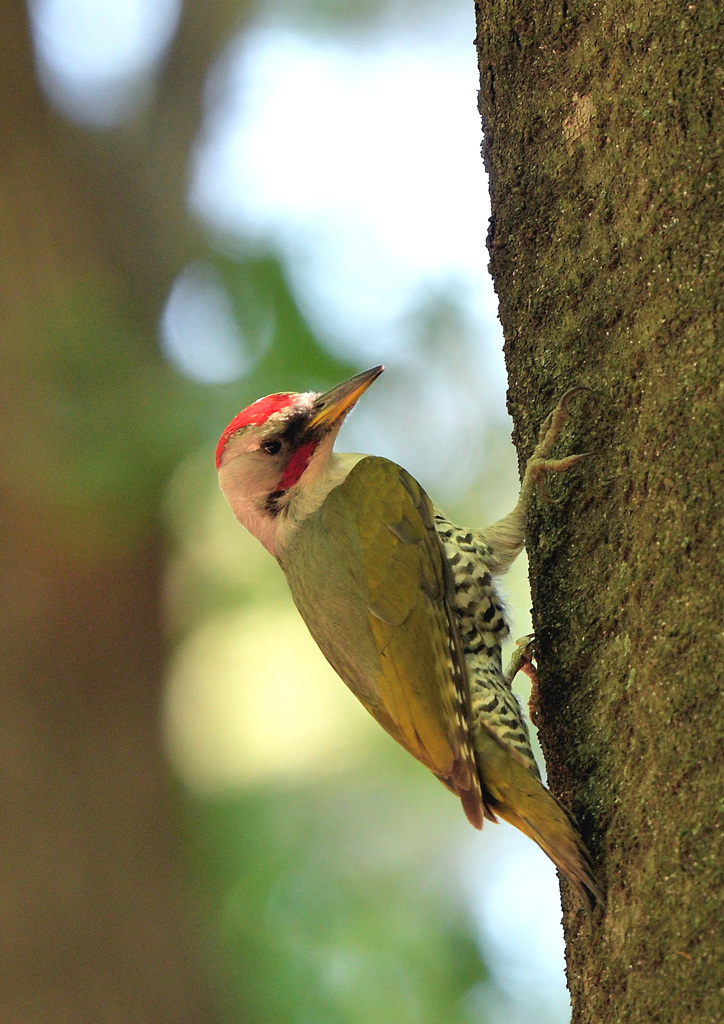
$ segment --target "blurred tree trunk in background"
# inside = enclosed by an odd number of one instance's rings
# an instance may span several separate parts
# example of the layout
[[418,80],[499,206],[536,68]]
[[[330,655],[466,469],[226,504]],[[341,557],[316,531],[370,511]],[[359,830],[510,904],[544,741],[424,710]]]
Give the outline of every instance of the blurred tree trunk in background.
[[723,896],[722,820],[721,543],[724,446],[722,435],[722,140],[721,69],[722,7],[711,0],[551,4],[545,0],[479,0],[477,7],[481,99],[493,209],[489,243],[506,342],[511,404],[522,461],[533,446],[539,421],[568,387],[585,383],[596,393],[576,401],[567,445],[595,455],[556,484],[562,504],[540,505],[531,525],[529,552],[541,680],[541,736],[553,788],[578,815],[609,896],[589,931],[571,897],[565,898],[569,980],[576,1022],[719,1021],[724,1013],[721,985]]
[[170,790],[157,732],[163,649],[160,613],[162,557],[157,516],[164,479],[170,465],[165,383],[170,377],[155,349],[158,318],[170,281],[196,245],[184,225],[185,176],[190,144],[198,122],[202,81],[211,60],[240,17],[240,4],[188,5],[156,98],[133,126],[111,133],[86,133],[50,111],[38,88],[24,4],[10,3],[0,8],[0,189],[0,321],[3,398],[0,407],[3,447],[0,459],[0,521],[3,540],[0,632],[2,857],[0,871],[0,1020],[37,1024],[194,1022],[213,1020],[202,953],[177,858]]

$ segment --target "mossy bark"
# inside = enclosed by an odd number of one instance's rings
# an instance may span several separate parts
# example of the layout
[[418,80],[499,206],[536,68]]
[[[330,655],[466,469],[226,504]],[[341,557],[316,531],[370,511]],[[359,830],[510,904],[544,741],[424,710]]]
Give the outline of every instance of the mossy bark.
[[555,483],[556,504],[539,503],[530,525],[529,552],[540,677],[540,731],[552,788],[576,813],[608,893],[590,928],[565,893],[568,973],[575,1022],[716,1022],[724,1019],[722,987],[724,892],[722,634],[721,626],[724,375],[721,334],[722,256],[722,6],[710,0],[679,4],[667,0],[551,3],[546,0],[477,0],[477,19],[485,159],[490,175],[493,213],[488,241],[505,337],[515,435],[522,463],[532,448],[538,423],[563,392],[579,383],[593,390],[579,400],[560,450],[590,451],[593,456]]

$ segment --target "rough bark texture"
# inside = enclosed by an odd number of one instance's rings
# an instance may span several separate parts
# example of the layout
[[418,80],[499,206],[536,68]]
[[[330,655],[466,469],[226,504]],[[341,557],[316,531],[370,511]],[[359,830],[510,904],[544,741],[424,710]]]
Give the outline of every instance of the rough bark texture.
[[541,737],[553,789],[574,809],[599,867],[608,900],[590,928],[565,894],[568,975],[575,1022],[717,1022],[724,1019],[723,963],[722,730],[721,540],[724,444],[722,436],[722,204],[721,5],[710,0],[681,4],[666,0],[550,3],[546,0],[477,0],[477,20],[486,163],[490,173],[493,214],[488,245],[506,339],[511,405],[521,459],[531,451],[538,421],[566,389],[580,383],[594,389],[574,410],[568,447],[595,454],[558,484],[559,505],[539,504],[528,538],[535,623],[541,669]]

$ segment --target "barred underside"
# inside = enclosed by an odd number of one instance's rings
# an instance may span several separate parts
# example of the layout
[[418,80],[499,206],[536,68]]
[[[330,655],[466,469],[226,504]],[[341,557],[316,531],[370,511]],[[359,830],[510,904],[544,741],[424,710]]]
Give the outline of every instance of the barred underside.
[[521,757],[537,779],[540,775],[531,748],[528,730],[521,708],[503,673],[501,647],[509,632],[503,604],[496,590],[490,568],[497,561],[495,551],[486,539],[484,530],[472,531],[455,526],[440,513],[436,512],[434,521],[454,579],[455,595],[453,604],[467,668],[471,719],[474,739],[476,731],[485,726]]

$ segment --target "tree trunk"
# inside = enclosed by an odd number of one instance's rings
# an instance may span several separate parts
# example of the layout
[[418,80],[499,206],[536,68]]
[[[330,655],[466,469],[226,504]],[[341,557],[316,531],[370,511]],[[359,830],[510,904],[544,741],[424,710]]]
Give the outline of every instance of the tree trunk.
[[722,776],[724,710],[720,686],[723,474],[721,304],[722,167],[721,67],[722,7],[713,0],[582,3],[531,0],[477,0],[477,29],[486,160],[493,194],[489,249],[506,341],[510,396],[521,460],[531,451],[539,422],[565,390],[580,383],[593,390],[573,408],[569,435],[559,448],[593,453],[555,485],[556,505],[539,502],[530,527],[529,550],[540,678],[541,738],[552,788],[574,811],[593,854],[608,898],[589,928],[569,894],[564,894],[568,971],[574,1022],[715,1022],[724,1018],[722,989],[723,935]]

